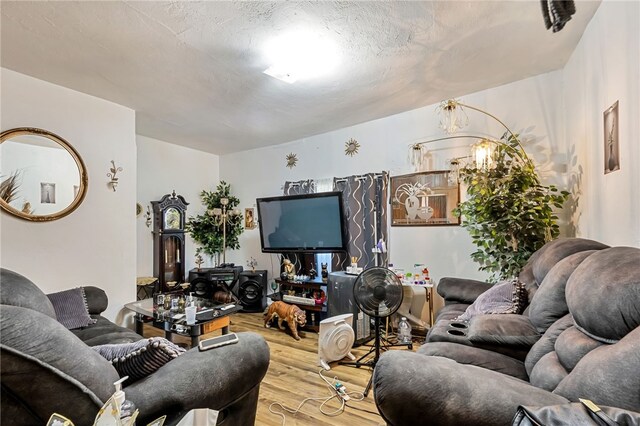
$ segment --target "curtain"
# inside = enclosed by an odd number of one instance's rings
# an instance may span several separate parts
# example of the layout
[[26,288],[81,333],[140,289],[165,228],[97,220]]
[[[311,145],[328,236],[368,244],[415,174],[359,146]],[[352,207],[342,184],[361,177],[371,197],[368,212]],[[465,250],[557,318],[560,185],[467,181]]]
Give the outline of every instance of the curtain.
[[332,270],[344,270],[350,265],[352,257],[358,257],[358,267],[368,268],[375,266],[386,266],[386,254],[377,254],[372,251],[380,240],[388,243],[388,198],[387,191],[389,183],[389,177],[387,172],[375,173],[356,175],[343,178],[334,178],[334,190],[343,192],[343,200],[344,214],[348,229],[349,241],[346,255],[342,253],[335,253],[332,258]]
[[316,192],[316,185],[314,180],[308,179],[309,180],[304,180],[292,182],[287,180],[284,185],[283,190],[285,196],[292,195],[308,194]]
[[[316,187],[315,180],[310,179],[291,182],[293,181],[286,181],[283,188],[283,192],[285,196],[292,195],[297,195],[315,193],[316,191]],[[299,275],[306,263],[304,258],[304,254],[289,252],[282,254],[281,263],[286,258],[292,262],[296,271]],[[281,266],[281,273],[284,269]]]

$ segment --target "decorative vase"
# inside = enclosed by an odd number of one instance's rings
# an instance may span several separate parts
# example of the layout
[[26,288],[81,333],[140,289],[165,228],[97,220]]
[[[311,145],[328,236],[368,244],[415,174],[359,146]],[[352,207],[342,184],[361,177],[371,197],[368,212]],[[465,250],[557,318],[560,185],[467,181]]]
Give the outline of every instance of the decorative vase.
[[406,198],[404,203],[407,213],[407,219],[412,220],[417,218],[418,216],[419,204],[419,200],[416,196],[412,195]]

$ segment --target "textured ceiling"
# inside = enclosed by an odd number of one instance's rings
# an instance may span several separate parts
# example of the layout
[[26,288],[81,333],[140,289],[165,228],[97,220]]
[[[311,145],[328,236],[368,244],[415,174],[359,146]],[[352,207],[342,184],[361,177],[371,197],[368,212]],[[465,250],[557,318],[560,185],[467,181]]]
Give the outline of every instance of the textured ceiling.
[[[277,2],[89,1],[71,2],[1,1],[1,66],[136,109],[137,133],[216,154],[221,154],[281,143],[406,111],[448,98],[481,90],[563,67],[600,2],[577,1],[577,13],[562,31],[554,34],[545,29],[538,1],[306,2]],[[314,30],[339,46],[340,64],[336,72],[327,77],[287,84],[262,73],[269,65],[263,47],[274,37],[298,28]]]

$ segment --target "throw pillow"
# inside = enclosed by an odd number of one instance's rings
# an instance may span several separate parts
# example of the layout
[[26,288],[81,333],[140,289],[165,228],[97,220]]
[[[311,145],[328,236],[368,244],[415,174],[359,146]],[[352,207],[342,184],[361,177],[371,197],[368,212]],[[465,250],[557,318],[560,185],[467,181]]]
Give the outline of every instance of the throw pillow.
[[85,293],[82,287],[72,289],[46,295],[52,303],[58,321],[68,329],[73,329],[85,327],[98,321],[90,317],[88,310]]
[[117,371],[120,377],[129,376],[128,383],[138,380],[151,374],[170,361],[187,351],[164,338],[158,337],[152,338],[144,339],[131,343],[113,344],[109,344],[94,346],[93,348],[105,358],[110,361]]
[[517,280],[506,280],[498,283],[480,295],[473,304],[468,307],[464,313],[456,318],[456,320],[463,321],[469,321],[473,316],[484,314],[512,314],[521,313],[526,305],[526,289],[524,289],[524,285]]

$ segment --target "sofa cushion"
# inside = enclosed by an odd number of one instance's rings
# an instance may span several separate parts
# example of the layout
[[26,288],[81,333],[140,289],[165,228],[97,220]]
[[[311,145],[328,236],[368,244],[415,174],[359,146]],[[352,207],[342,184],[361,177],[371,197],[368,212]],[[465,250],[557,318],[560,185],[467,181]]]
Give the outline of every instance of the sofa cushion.
[[91,317],[96,320],[96,323],[84,328],[74,329],[70,331],[83,341],[86,345],[93,346],[106,344],[129,343],[144,339],[142,336],[127,328],[119,326],[99,315],[92,315]]
[[88,311],[85,294],[83,288],[80,287],[53,293],[47,295],[53,306],[56,313],[57,320],[68,329],[72,329],[85,327],[96,322],[96,320],[90,317]]
[[459,303],[470,304],[474,302],[478,296],[492,287],[491,283],[476,280],[451,277],[444,277],[439,280],[436,290],[443,298],[447,302],[453,301]]
[[556,321],[568,313],[568,309],[565,296],[565,288],[567,280],[580,263],[596,251],[588,250],[573,254],[561,260],[553,267],[549,271],[535,293],[529,307],[528,315],[532,323],[537,327],[538,331],[542,333]]
[[520,315],[508,314],[506,315],[480,315],[472,318],[469,324],[468,337],[473,344],[484,344],[518,346],[529,348],[540,338],[540,335],[527,317]]
[[533,268],[533,274],[538,284],[542,283],[548,272],[562,259],[575,253],[588,250],[600,250],[610,247],[597,241],[580,238],[561,238],[551,241],[538,250],[539,253],[535,260],[532,264]]
[[50,301],[47,297],[35,284],[25,277],[15,272],[6,269],[0,268],[0,304],[5,305],[9,305],[27,308],[37,311],[56,320],[56,314]]
[[132,343],[110,344],[94,346],[93,349],[113,364],[121,377],[129,376],[128,382],[136,381],[151,374],[170,361],[187,351],[164,338],[159,337],[155,337],[137,341]]
[[435,342],[423,345],[417,350],[417,353],[428,356],[439,356],[454,360],[461,364],[465,364],[474,365],[505,374],[524,380],[528,379],[523,362],[509,356],[495,352],[495,351],[448,342]]
[[580,360],[569,375],[563,379],[554,392],[571,400],[577,400],[581,398],[589,399],[598,404],[609,405],[631,410],[640,411],[640,375],[637,368],[640,364],[640,327],[637,327],[617,343],[613,344],[605,344],[591,351]]
[[94,286],[83,286],[87,303],[88,311],[90,315],[99,315],[107,309],[108,305],[108,298],[104,290]]
[[[113,383],[120,378],[110,363],[85,344],[56,320],[33,310],[14,306],[2,305],[0,312],[0,339],[1,343],[17,352],[35,358],[41,363],[55,369],[61,376],[70,377],[89,389],[103,402],[109,398],[114,391]],[[53,394],[60,392],[54,387],[49,390]],[[73,398],[73,395],[65,395],[66,398]]]
[[520,291],[521,284],[516,280],[509,280],[498,283],[483,293],[479,295],[475,301],[457,319],[461,321],[470,321],[474,316],[484,314],[506,314],[521,313],[521,307],[524,309],[523,304],[519,297],[524,293]]
[[591,337],[605,343],[612,343],[618,340],[640,325],[640,311],[638,304],[640,295],[640,250],[632,247],[616,247],[596,252],[583,261],[576,269],[567,282],[566,291],[567,304],[572,314],[577,327]]
[[549,327],[543,335],[533,346],[526,357],[525,366],[528,374],[531,375],[532,370],[536,363],[545,355],[550,352],[554,351],[556,340],[561,333],[568,328],[574,325],[573,319],[569,313]]

